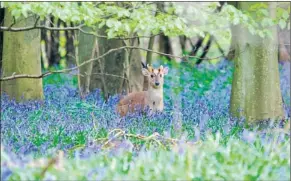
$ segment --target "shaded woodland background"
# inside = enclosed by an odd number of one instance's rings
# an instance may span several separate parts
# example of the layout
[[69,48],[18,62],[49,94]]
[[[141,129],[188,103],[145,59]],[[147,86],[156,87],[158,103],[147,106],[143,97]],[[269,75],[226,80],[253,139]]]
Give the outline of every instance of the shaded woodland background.
[[[0,14],[1,132],[1,180],[13,179],[18,180],[33,179],[68,180],[85,179],[112,180],[116,179],[153,180],[181,179],[188,180],[228,179],[263,180],[290,180],[290,6],[289,2],[222,2],[30,2],[1,2]],[[163,89],[165,107],[164,112],[153,115],[135,113],[122,118],[117,114],[115,109],[120,99],[128,93],[147,90],[148,84],[141,71],[142,63],[156,66],[163,65],[169,67],[169,73],[166,77]],[[64,174],[64,170],[72,174]]]

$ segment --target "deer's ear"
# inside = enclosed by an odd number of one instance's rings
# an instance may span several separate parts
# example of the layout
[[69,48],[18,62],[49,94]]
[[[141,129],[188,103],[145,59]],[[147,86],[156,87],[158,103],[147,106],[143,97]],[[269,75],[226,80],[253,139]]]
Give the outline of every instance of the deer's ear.
[[145,76],[150,76],[150,71],[149,73],[148,69],[144,68],[142,68],[142,74]]
[[163,74],[166,75],[168,74],[168,67],[164,67],[163,70]]

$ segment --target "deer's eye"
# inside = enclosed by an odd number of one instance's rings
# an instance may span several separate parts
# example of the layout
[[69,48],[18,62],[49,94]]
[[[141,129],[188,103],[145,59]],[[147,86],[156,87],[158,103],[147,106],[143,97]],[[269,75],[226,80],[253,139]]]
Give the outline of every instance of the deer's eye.
[[153,76],[155,75],[151,75],[151,78],[155,77]]

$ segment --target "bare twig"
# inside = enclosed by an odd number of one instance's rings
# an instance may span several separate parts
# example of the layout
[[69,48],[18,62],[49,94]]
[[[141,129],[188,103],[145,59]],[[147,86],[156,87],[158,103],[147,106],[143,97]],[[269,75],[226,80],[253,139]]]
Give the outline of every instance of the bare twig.
[[[27,31],[35,29],[49,30],[52,31],[63,31],[78,30],[85,34],[92,35],[93,35],[99,38],[109,38],[105,35],[99,35],[93,32],[88,32],[82,29],[82,27],[86,26],[83,24],[82,24],[78,26],[70,27],[61,27],[63,28],[57,27],[39,26],[37,26],[37,20],[34,25],[34,26],[23,27],[13,28],[12,27],[15,23],[15,22],[10,25],[9,27],[5,27],[1,26],[0,29],[0,31],[5,31],[16,32]],[[162,33],[160,33],[150,36],[142,36],[124,37],[115,37],[110,39],[126,40],[128,39],[143,38],[150,38],[154,36],[160,35]]]
[[9,31],[14,32],[27,31],[35,29],[42,29],[54,31],[60,31],[75,30],[79,30],[83,25],[78,26],[74,27],[65,27],[61,28],[57,27],[39,26],[33,25],[35,26],[22,27],[16,28],[12,28],[10,24],[10,27],[2,27],[1,25],[0,30],[1,31]]
[[[139,36],[123,37],[116,37],[110,39],[125,40],[139,38],[149,38],[157,36],[161,34],[162,33],[157,33],[159,34],[150,35],[152,36]],[[85,34],[91,35],[95,36],[99,38],[106,38],[107,40],[108,36],[104,35],[99,35],[96,33],[92,32],[88,32],[84,31],[81,27],[79,30]]]
[[[55,71],[47,72],[40,75],[36,75],[20,74],[16,75],[15,73],[10,76],[4,77],[1,78],[0,81],[6,81],[15,79],[20,78],[31,78],[36,79],[45,77],[52,74],[66,73],[71,71],[76,70],[85,65],[91,62],[101,59],[106,56],[113,52],[121,50],[128,48],[129,49],[139,49],[145,51],[149,51],[160,55],[183,59],[186,57],[184,56],[180,56],[169,54],[164,53],[148,49],[139,47],[129,46],[123,46],[118,48],[112,49],[108,51],[102,55],[97,57],[98,58],[90,59],[88,60],[83,62],[77,66],[71,68]],[[216,56],[218,57],[208,58],[203,58],[203,60],[210,60],[220,58],[224,56]],[[187,58],[199,58],[196,56],[187,56]],[[243,52],[242,50],[241,54]]]
[[[156,132],[148,136],[137,134],[126,133],[124,130],[117,128],[115,129],[114,129],[109,132],[107,137],[100,138],[93,140],[93,143],[97,144],[103,149],[110,149],[112,144],[114,145],[115,144],[117,139],[129,140],[133,138],[134,139],[142,140],[146,142],[146,143],[153,142],[157,143],[159,147],[164,148],[162,149],[173,148],[179,143],[179,140],[177,139],[163,136]],[[82,149],[86,147],[86,145],[85,144],[81,144],[79,145],[74,146],[71,148],[67,150],[72,151],[73,151],[77,149]],[[196,142],[190,142],[186,141],[186,145],[192,146],[201,144],[201,140],[200,140]]]
[[57,157],[53,157],[55,158],[50,159],[48,163],[45,167],[41,172],[40,174],[40,178],[43,179],[45,175],[45,174],[49,168],[57,162]]
[[38,22],[40,18],[40,16],[38,16],[34,24],[34,27],[36,27]]
[[12,27],[13,26],[16,24],[16,20],[14,16],[13,17],[13,21],[12,24],[8,27],[9,31]]

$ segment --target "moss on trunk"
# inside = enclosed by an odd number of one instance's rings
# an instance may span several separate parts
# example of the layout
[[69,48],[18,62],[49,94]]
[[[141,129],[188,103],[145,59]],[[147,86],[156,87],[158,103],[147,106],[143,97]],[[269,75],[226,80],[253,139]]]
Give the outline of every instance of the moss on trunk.
[[[125,61],[127,56],[125,49],[120,49],[122,50],[115,51],[106,56],[99,61],[95,61],[93,64],[91,79],[90,84],[90,90],[93,90],[97,88],[102,89],[103,93],[106,88],[106,91],[104,97],[106,98],[111,95],[114,95],[118,93],[121,93],[124,88],[128,93],[128,88],[129,86],[124,84],[124,78],[126,65]],[[102,55],[111,49],[117,48],[123,46],[124,46],[122,40],[109,39],[109,40],[102,38],[98,38],[98,49],[99,55]],[[98,33],[101,34],[106,34],[105,28],[101,28]],[[102,82],[103,77],[104,78],[105,86]]]
[[[35,29],[33,30],[17,32],[4,32],[3,53],[2,76],[10,76],[15,73],[16,74],[22,74],[41,75],[41,62],[40,29]],[[17,101],[26,100],[44,99],[43,90],[42,79],[31,79],[23,78],[21,79],[17,79],[1,82],[2,91],[8,94],[11,98],[15,98]],[[34,25],[36,19],[33,16],[28,18],[23,18],[23,20],[18,20],[13,27],[23,27],[30,26]],[[4,26],[9,27],[13,21],[10,12],[6,10],[5,13]]]
[[[276,27],[271,29],[274,38],[261,38],[256,35],[251,35],[248,30],[241,26],[235,26],[233,31],[238,39],[235,42],[235,64],[232,87],[230,112],[232,116],[241,118],[244,117],[248,123],[253,123],[258,121],[282,119],[284,115],[282,99],[280,87],[278,63],[278,50],[277,43],[278,45]],[[242,10],[246,10],[250,6],[251,2],[239,2],[238,6]],[[273,15],[272,11],[276,9],[274,7],[270,7],[273,3],[272,1],[269,5],[269,10]]]
[[[78,46],[78,56],[78,64],[80,64],[94,57],[94,56],[93,52],[92,54],[93,48],[95,48],[94,43],[96,41],[94,35],[92,35],[84,34],[83,32],[79,32],[78,41],[79,39]],[[79,91],[82,96],[88,93],[89,93],[90,79],[92,70],[92,66],[93,62],[92,62],[80,67],[79,71],[80,75],[79,81],[80,89]],[[84,27],[83,29],[88,32],[93,31],[92,29],[88,27]]]

